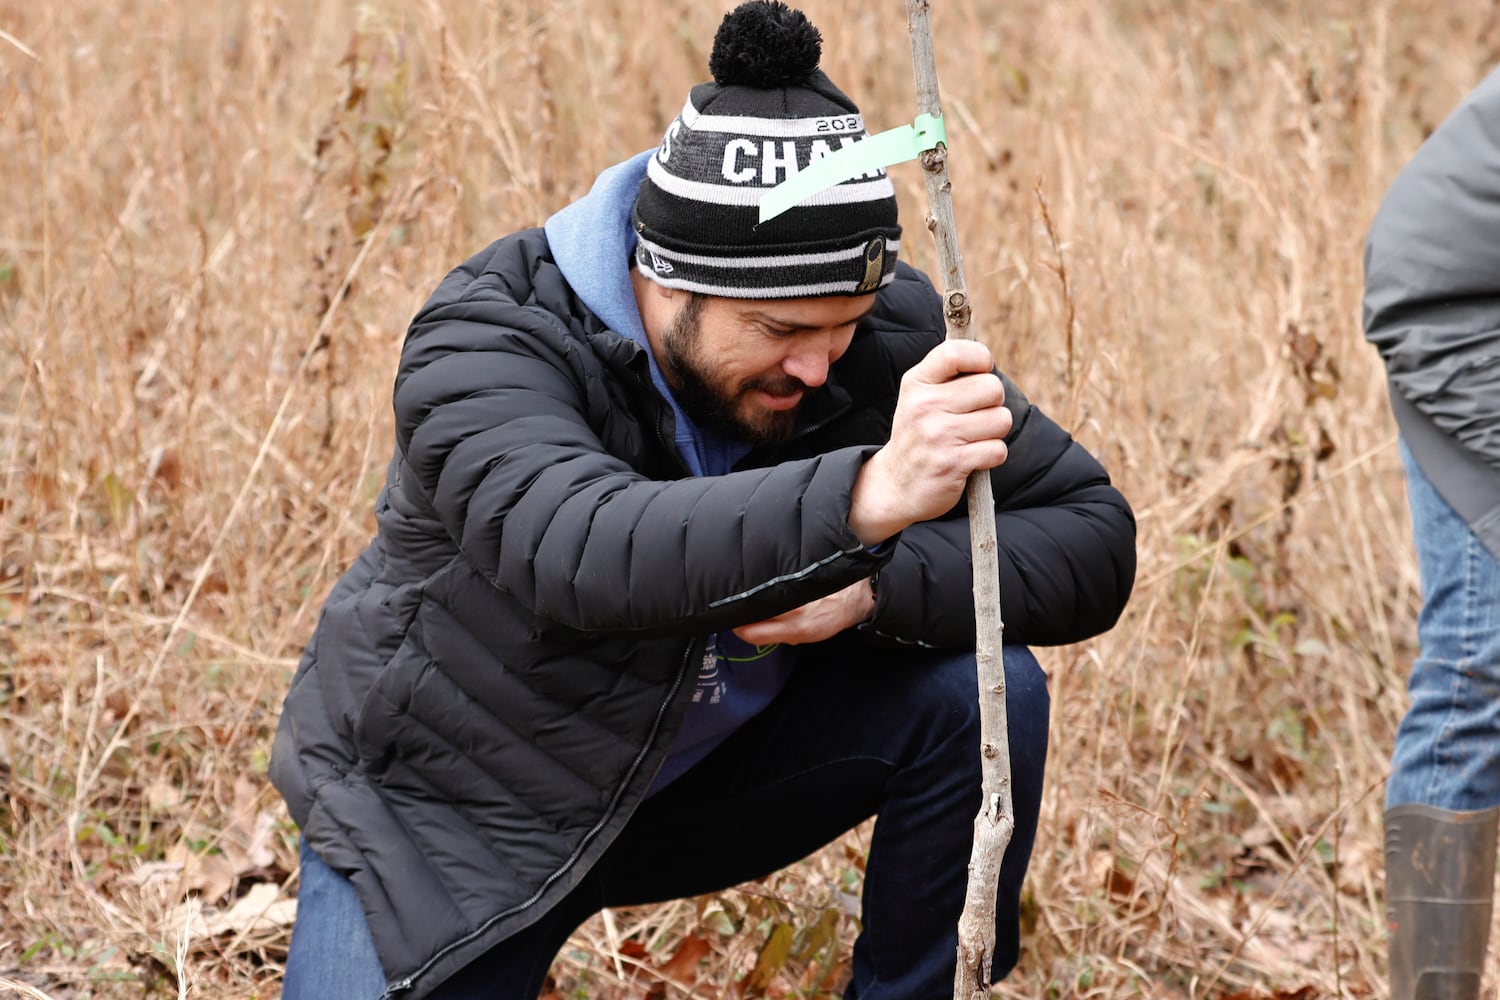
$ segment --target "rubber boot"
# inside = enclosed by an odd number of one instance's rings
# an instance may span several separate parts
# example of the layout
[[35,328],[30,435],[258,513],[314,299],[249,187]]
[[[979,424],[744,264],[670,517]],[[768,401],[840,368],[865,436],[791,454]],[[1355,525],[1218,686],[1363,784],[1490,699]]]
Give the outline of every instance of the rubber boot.
[[1478,1000],[1490,927],[1499,807],[1475,812],[1454,812],[1421,805],[1400,805],[1385,812],[1385,849],[1391,1000]]

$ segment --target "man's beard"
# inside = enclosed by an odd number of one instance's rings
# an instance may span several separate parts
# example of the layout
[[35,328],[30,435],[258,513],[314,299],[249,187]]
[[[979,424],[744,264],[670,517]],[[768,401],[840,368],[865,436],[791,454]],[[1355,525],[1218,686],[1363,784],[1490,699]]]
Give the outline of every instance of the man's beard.
[[675,397],[686,415],[699,426],[715,428],[752,445],[774,445],[787,440],[795,427],[797,408],[781,411],[759,409],[747,420],[736,408],[752,392],[758,390],[780,395],[812,391],[802,381],[790,376],[753,378],[739,385],[731,385],[715,374],[713,360],[701,352],[701,318],[704,296],[692,294],[687,303],[667,324],[663,331],[664,366],[675,381]]

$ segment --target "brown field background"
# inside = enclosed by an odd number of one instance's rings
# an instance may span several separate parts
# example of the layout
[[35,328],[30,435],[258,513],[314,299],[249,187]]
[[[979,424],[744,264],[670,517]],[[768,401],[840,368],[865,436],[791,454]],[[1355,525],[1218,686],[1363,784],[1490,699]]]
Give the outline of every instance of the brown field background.
[[[35,3],[0,0],[0,948],[0,997],[277,997],[295,886],[295,831],[263,775],[281,696],[326,589],[366,542],[390,444],[389,387],[405,322],[448,268],[495,237],[537,223],[586,189],[599,168],[656,143],[692,84],[706,77],[706,48],[725,4],[607,0],[198,4],[184,0]],[[996,990],[1001,997],[1173,997],[1279,1000],[1385,996],[1380,815],[1387,758],[1413,647],[1417,586],[1398,459],[1379,366],[1359,334],[1360,241],[1383,188],[1421,140],[1496,59],[1500,25],[1486,4],[1332,0],[946,1],[934,12],[961,239],[978,319],[1003,368],[1105,461],[1140,515],[1140,572],[1131,608],[1113,633],[1079,647],[1039,650],[1055,696],[1049,783],[1029,885],[1022,966]],[[784,874],[716,897],[600,917],[580,931],[554,968],[559,997],[825,996],[853,937],[863,832]],[[827,39],[824,66],[879,130],[914,114],[904,5],[896,0],[807,0]],[[912,260],[931,265],[919,171],[895,169]]]

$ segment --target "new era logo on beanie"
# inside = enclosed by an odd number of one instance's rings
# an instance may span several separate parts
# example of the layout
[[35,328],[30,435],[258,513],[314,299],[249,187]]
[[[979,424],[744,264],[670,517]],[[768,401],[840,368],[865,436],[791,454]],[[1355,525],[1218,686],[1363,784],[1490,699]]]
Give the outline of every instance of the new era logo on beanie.
[[650,162],[632,213],[638,236],[637,269],[666,286],[712,295],[745,298],[786,298],[867,294],[892,280],[900,237],[894,189],[883,168],[855,177],[819,193],[765,223],[757,224],[759,202],[768,190],[815,161],[868,135],[857,107],[818,69],[822,36],[803,14],[776,0],[752,0],[727,14],[716,35],[709,65],[714,81],[695,86]]

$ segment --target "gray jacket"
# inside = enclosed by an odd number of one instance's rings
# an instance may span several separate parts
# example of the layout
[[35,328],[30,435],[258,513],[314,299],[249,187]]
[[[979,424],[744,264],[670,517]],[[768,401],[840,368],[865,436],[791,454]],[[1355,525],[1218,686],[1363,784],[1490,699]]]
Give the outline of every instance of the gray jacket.
[[1500,558],[1500,71],[1492,72],[1432,134],[1394,181],[1375,216],[1365,247],[1364,329],[1386,362],[1393,407],[1402,436],[1425,474],[1492,552]]

